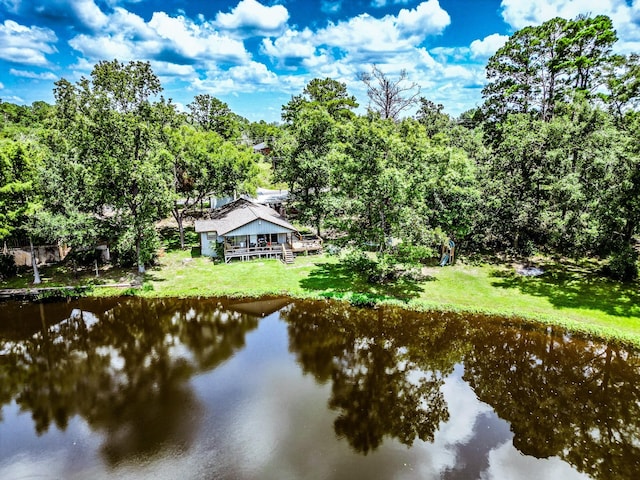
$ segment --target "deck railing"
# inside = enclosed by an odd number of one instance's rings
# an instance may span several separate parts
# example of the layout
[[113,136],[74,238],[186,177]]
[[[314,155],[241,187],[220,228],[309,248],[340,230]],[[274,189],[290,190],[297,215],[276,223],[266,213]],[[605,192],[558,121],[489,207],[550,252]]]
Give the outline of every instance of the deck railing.
[[322,239],[316,236],[304,236],[302,237],[294,238],[291,247],[294,252],[311,251],[315,251],[322,250],[323,243]]
[[271,245],[261,246],[255,246],[245,247],[225,245],[224,250],[225,262],[227,262],[233,258],[240,258],[244,260],[252,257],[265,258],[277,258],[282,256],[283,248],[282,244],[275,243],[271,243]]

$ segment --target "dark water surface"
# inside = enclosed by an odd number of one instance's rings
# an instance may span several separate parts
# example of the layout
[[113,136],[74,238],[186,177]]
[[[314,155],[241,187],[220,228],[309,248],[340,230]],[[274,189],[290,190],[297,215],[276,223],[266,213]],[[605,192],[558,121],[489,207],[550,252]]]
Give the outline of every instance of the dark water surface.
[[106,478],[157,479],[563,479],[640,479],[640,355],[637,351],[573,337],[560,330],[477,316],[413,313],[395,309],[362,310],[330,302],[291,302],[283,298],[248,301],[209,299],[93,299],[47,304],[0,303],[0,479],[99,479]]

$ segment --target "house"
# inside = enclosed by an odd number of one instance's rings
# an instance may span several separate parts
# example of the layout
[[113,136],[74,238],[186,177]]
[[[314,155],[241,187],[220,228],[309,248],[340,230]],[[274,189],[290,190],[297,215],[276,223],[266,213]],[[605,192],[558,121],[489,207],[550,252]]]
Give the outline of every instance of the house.
[[240,198],[214,211],[205,219],[195,221],[195,231],[200,235],[201,255],[216,257],[222,254],[226,263],[235,258],[242,260],[248,260],[254,258],[277,258],[289,263],[293,261],[294,252],[320,251],[322,247],[322,240],[318,238],[312,239],[302,237],[293,226],[274,210],[267,206],[255,203],[245,198]]

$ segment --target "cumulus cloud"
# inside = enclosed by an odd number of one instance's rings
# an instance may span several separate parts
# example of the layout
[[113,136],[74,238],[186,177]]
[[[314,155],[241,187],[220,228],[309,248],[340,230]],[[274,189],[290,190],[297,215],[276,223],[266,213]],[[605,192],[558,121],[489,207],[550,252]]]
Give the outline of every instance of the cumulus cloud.
[[255,0],[241,0],[236,7],[232,9],[231,13],[223,13],[221,12],[216,15],[216,21],[217,25],[225,29],[232,30],[241,30],[259,33],[271,32],[276,33],[284,28],[289,17],[289,13],[285,7],[281,5],[276,5],[269,7],[262,4]]
[[476,58],[487,58],[491,56],[506,43],[509,37],[505,35],[496,34],[492,34],[481,40],[475,40],[471,43],[470,48],[471,54]]
[[534,2],[523,2],[519,0],[502,0],[502,17],[507,23],[517,30],[529,25],[538,25],[555,17],[560,17],[570,19],[582,14],[587,14],[592,16],[601,15],[606,15],[610,17],[621,40],[614,46],[618,52],[625,53],[637,52],[640,47],[640,2],[635,0],[630,4],[625,0],[600,0],[596,3],[592,0],[538,0]]
[[425,41],[429,35],[439,34],[451,22],[448,13],[441,8],[437,0],[430,0],[420,4],[412,10],[402,9],[397,16],[387,15],[382,18],[376,18],[368,14],[362,14],[345,21],[334,23],[330,22],[327,27],[319,30],[315,36],[316,45],[325,45],[346,51],[352,58],[360,58],[364,61],[379,62],[382,57],[371,54],[379,53],[388,54],[392,52],[396,54],[412,50]]
[[41,80],[56,80],[59,78],[51,72],[47,72],[37,73],[32,71],[18,70],[13,68],[9,70],[10,75],[26,78]]
[[184,65],[213,60],[232,63],[241,63],[248,60],[249,55],[242,42],[224,35],[217,31],[211,23],[194,21],[181,15],[173,17],[163,12],[155,12],[149,22],[145,22],[141,17],[122,9],[116,9],[110,18],[108,26],[101,33],[93,35],[80,34],[70,40],[69,44],[86,57],[94,61],[104,58],[117,58],[122,60],[147,59]]
[[314,35],[312,31],[307,28],[302,31],[288,30],[281,36],[274,40],[267,38],[263,39],[262,44],[262,51],[270,57],[281,59],[285,58],[308,59],[313,57],[316,49],[314,45]]
[[420,3],[415,9],[410,10],[404,9],[400,10],[397,20],[397,24],[400,30],[411,35],[421,34],[425,35],[441,33],[451,22],[449,14],[440,7],[438,0],[430,0]]
[[107,24],[108,20],[108,16],[104,14],[100,8],[95,4],[93,0],[78,0],[69,3],[79,20],[86,26],[94,30],[99,29]]
[[34,26],[28,27],[11,20],[5,20],[4,24],[0,24],[0,44],[2,47],[0,50],[0,59],[22,64],[35,65],[43,66],[49,63],[46,57],[47,54],[51,54],[57,51],[54,45],[57,41],[57,36],[51,29]]

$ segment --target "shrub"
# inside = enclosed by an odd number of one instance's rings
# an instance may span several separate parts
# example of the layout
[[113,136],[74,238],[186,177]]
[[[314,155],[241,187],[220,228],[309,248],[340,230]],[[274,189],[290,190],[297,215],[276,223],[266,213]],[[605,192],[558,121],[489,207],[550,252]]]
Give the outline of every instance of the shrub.
[[406,244],[401,244],[396,247],[395,256],[399,263],[414,264],[425,264],[431,259],[437,256],[436,250],[427,246]]
[[629,281],[638,277],[638,254],[631,246],[627,245],[609,256],[608,264],[605,266],[604,271],[606,275],[614,279],[625,281]]
[[9,278],[15,276],[17,272],[17,267],[14,260],[14,256],[7,254],[0,254],[0,279],[4,280]]
[[376,263],[366,252],[358,249],[354,249],[346,252],[342,258],[341,262],[345,267],[353,272],[361,274],[367,277],[372,274],[377,270]]

